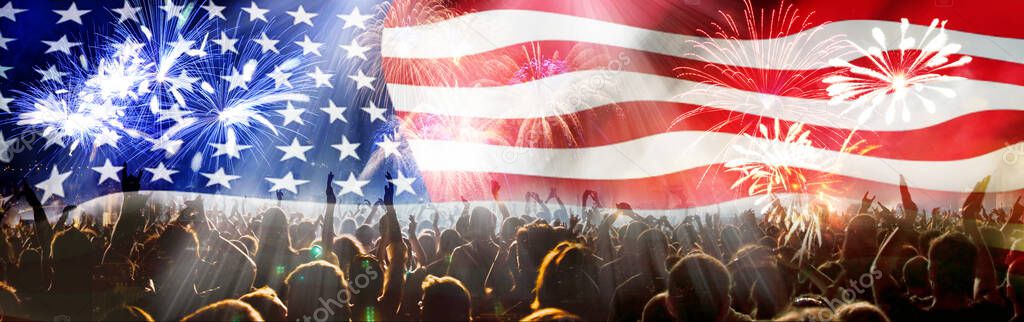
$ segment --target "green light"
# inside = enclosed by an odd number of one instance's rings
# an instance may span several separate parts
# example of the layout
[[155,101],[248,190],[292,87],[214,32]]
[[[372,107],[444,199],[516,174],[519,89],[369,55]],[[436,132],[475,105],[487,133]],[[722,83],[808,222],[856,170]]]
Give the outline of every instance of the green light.
[[375,313],[374,307],[371,306],[366,308],[364,320],[370,322],[374,322],[375,320],[375,316],[374,311]]
[[284,274],[285,270],[285,267],[280,265],[278,266],[276,266],[275,269],[276,274],[281,275],[279,274]]
[[317,245],[316,245],[311,248],[310,253],[312,258],[314,259],[318,259],[322,257],[323,253],[321,246]]

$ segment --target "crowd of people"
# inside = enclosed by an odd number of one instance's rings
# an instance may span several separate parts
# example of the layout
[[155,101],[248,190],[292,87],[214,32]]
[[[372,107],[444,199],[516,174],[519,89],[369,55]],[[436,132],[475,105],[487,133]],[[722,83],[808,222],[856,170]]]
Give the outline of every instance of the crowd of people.
[[858,211],[844,214],[819,206],[809,220],[776,202],[764,213],[690,215],[672,218],[638,215],[625,202],[605,209],[594,191],[585,191],[580,213],[568,211],[554,190],[545,202],[535,193],[526,196],[541,206],[526,213],[512,213],[504,203],[500,184],[492,183],[493,201],[475,205],[466,201],[460,213],[446,214],[425,205],[419,213],[398,214],[393,203],[394,187],[389,185],[376,205],[336,214],[336,197],[328,177],[323,214],[287,213],[279,207],[251,210],[212,211],[200,197],[175,206],[151,202],[139,190],[139,177],[121,173],[123,202],[112,225],[86,214],[69,221],[70,206],[55,223],[48,220],[43,206],[27,184],[17,196],[33,208],[34,220],[0,227],[0,309],[5,320],[198,321],[491,321],[575,321],[579,320],[646,321],[1021,321],[1024,308],[1024,258],[1014,250],[1024,234],[1024,206],[1019,199],[1009,211],[982,209],[986,180],[978,184],[959,210],[919,210],[904,185],[899,209],[888,209],[865,195]]

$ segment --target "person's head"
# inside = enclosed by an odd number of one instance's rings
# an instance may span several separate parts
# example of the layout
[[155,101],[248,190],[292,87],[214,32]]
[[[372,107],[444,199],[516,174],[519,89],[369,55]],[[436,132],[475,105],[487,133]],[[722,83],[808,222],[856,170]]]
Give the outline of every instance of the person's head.
[[730,305],[730,298],[729,294],[731,279],[729,272],[716,258],[703,254],[691,254],[680,260],[670,271],[669,276],[667,305],[670,313],[678,321],[722,321],[728,312]]
[[149,246],[145,256],[142,269],[148,275],[157,279],[159,283],[167,282],[172,283],[181,282],[176,279],[181,277],[187,271],[193,269],[196,262],[200,259],[198,238],[190,228],[176,224],[171,224],[158,236],[146,242]]
[[77,229],[72,228],[55,233],[50,246],[54,272],[54,287],[60,289],[74,286],[68,284],[76,284],[80,287],[89,287],[92,272],[91,268],[98,264],[98,257],[89,239]]
[[257,311],[247,303],[237,300],[231,299],[223,300],[207,305],[181,319],[183,322],[202,321],[263,321],[263,319]]
[[325,261],[314,261],[296,267],[285,279],[286,292],[285,303],[288,308],[288,320],[304,319],[306,317],[315,317],[316,311],[325,305],[321,303],[338,303],[329,307],[330,314],[321,313],[316,316],[328,316],[327,320],[338,321],[348,320],[349,316],[348,304],[350,297],[344,275],[339,268]]
[[499,236],[503,243],[508,244],[515,240],[519,229],[526,224],[525,220],[519,217],[507,217],[502,223],[500,234]]
[[550,250],[554,248],[562,241],[560,237],[551,226],[545,223],[531,223],[519,228],[516,234],[516,238],[518,267],[521,271],[531,273],[536,272],[544,258]]
[[105,321],[116,322],[126,322],[130,321],[135,322],[150,322],[155,321],[153,317],[141,308],[134,306],[130,306],[122,305],[107,312],[100,321],[107,322]]
[[465,243],[465,241],[460,235],[458,231],[451,229],[446,229],[441,232],[440,237],[440,243],[438,253],[439,256],[445,256],[443,257],[451,256],[455,248]]
[[668,296],[667,292],[661,292],[651,298],[644,307],[641,320],[644,322],[661,321],[670,321],[674,319],[668,310],[667,303]]
[[846,227],[844,243],[843,242],[841,257],[844,261],[873,259],[877,249],[877,221],[871,216],[862,214],[853,217]]
[[655,229],[648,229],[640,234],[638,239],[637,258],[638,262],[636,264],[640,266],[639,272],[644,275],[659,281],[665,280],[667,276],[667,270],[665,260],[669,253],[668,242],[666,236],[661,230]]
[[492,211],[483,207],[475,207],[472,211],[469,220],[469,224],[467,237],[470,241],[479,240],[488,240],[493,236],[496,225],[496,217]]
[[349,273],[347,274],[349,287],[353,290],[352,300],[351,301],[353,305],[373,305],[381,294],[383,290],[384,276],[384,271],[381,264],[375,257],[361,254],[354,257],[350,265]]
[[429,233],[421,233],[416,237],[427,258],[433,259],[437,257],[437,243],[434,235]]
[[354,234],[356,230],[357,226],[356,222],[354,219],[350,218],[345,218],[341,223],[341,234]]
[[589,250],[584,245],[568,242],[563,242],[550,251],[544,259],[540,267],[535,288],[536,297],[530,308],[535,310],[548,307],[560,308],[589,319],[597,318],[589,315],[597,313],[595,309],[600,307],[601,303],[598,287],[596,283],[597,265]]
[[284,321],[287,317],[287,308],[272,288],[266,287],[262,287],[240,297],[239,300],[248,304],[254,308],[267,321]]
[[972,242],[963,233],[951,232],[943,235],[933,240],[930,247],[928,273],[930,284],[935,296],[943,296],[970,297],[973,293],[975,274],[975,262],[977,255],[977,250]]
[[844,305],[837,310],[835,314],[835,320],[846,322],[889,322],[889,320],[885,313],[875,306],[866,302],[857,302]]
[[245,250],[247,251],[247,255],[251,257],[255,257],[256,253],[258,250],[258,242],[254,236],[248,235],[244,235],[246,236],[241,236],[238,240],[241,244],[245,246]]
[[543,321],[558,322],[564,322],[585,321],[581,317],[557,308],[544,308],[533,312],[520,320],[521,321],[535,321],[539,322]]
[[335,238],[333,242],[333,251],[339,262],[343,272],[347,272],[349,265],[356,256],[365,252],[361,243],[350,235],[342,235]]
[[263,212],[262,219],[259,229],[260,230],[258,252],[271,252],[279,250],[288,249],[292,248],[289,230],[289,226],[287,217],[281,208],[273,207]]
[[420,321],[467,321],[471,319],[472,313],[472,302],[468,291],[459,280],[452,277],[437,277],[429,274],[424,280],[422,284],[422,296],[420,302]]
[[726,260],[730,259],[735,252],[743,245],[743,243],[740,231],[736,226],[731,225],[727,225],[722,229],[720,241],[725,252],[723,256]]
[[928,262],[926,258],[922,256],[916,256],[907,261],[903,267],[903,281],[906,286],[909,293],[916,296],[923,297],[930,294],[930,286],[928,282]]
[[368,246],[372,248],[376,239],[380,236],[378,230],[368,225],[363,224],[357,228],[354,235],[356,239],[361,245]]

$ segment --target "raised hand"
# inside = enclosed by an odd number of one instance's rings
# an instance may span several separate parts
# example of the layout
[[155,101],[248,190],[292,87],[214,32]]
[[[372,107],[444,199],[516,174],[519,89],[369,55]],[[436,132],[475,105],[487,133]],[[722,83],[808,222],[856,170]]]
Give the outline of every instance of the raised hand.
[[411,239],[416,237],[417,225],[417,223],[414,215],[409,215],[409,219],[408,230],[407,230],[409,238]]
[[128,165],[123,163],[121,171],[121,192],[138,192],[141,188],[141,174],[132,175],[128,171]]
[[978,215],[982,208],[982,204],[987,186],[991,177],[987,176],[977,183],[966,199],[962,207],[963,217],[965,221],[972,221],[976,220]]
[[384,201],[385,205],[394,205],[395,187],[392,181],[393,178],[390,172],[386,172],[385,177],[387,180],[384,190]]
[[279,190],[276,193],[276,198],[280,204],[281,201],[283,201],[283,191]]
[[337,203],[337,197],[334,191],[333,186],[334,176],[333,172],[330,172],[327,178],[325,192],[325,199],[328,204],[333,205]]
[[500,192],[501,186],[499,182],[495,180],[491,180],[491,194],[494,199],[498,199],[499,194]]
[[867,190],[862,198],[859,213],[867,213],[877,197],[877,196],[869,198],[869,193]]
[[552,187],[549,192],[549,194],[546,200],[549,201],[552,199],[558,198],[557,197],[557,189]]
[[903,175],[900,175],[900,192],[903,206],[905,214],[911,216],[911,218],[915,218],[918,210],[918,206],[914,203],[912,199],[905,179]]
[[28,184],[28,183],[23,181],[21,188],[21,194],[25,199],[28,204],[34,209],[42,209],[42,205],[40,201],[32,189]]
[[571,233],[575,233],[575,228],[580,222],[581,221],[581,217],[574,214],[569,216],[569,224],[568,229]]
[[1010,220],[1015,223],[1021,223],[1022,216],[1024,216],[1024,203],[1022,203],[1022,197],[1018,196],[1012,208],[1010,215]]

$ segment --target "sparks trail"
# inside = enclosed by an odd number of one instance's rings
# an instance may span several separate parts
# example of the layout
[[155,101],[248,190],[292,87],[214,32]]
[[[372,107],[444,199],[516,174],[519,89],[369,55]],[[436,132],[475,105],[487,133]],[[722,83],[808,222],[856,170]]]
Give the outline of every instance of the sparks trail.
[[951,56],[960,51],[962,45],[949,42],[945,29],[946,21],[933,20],[919,40],[908,34],[910,23],[905,17],[901,21],[899,38],[894,40],[897,44],[894,51],[884,32],[877,27],[872,29],[872,35],[875,43],[866,48],[850,41],[850,45],[871,62],[863,67],[840,59],[829,60],[831,65],[847,69],[845,74],[831,76],[823,80],[828,85],[827,92],[831,97],[830,104],[835,105],[848,100],[854,101],[843,113],[849,112],[855,109],[862,109],[857,119],[861,123],[867,121],[873,114],[876,109],[884,106],[885,120],[890,124],[894,121],[898,112],[903,122],[909,122],[914,103],[919,103],[927,113],[934,113],[937,105],[922,93],[932,91],[949,98],[956,97],[956,91],[939,85],[940,83],[964,78],[942,74],[944,70],[963,66],[971,62],[971,56],[963,56],[953,61]]

